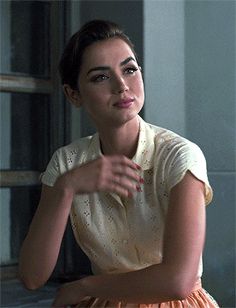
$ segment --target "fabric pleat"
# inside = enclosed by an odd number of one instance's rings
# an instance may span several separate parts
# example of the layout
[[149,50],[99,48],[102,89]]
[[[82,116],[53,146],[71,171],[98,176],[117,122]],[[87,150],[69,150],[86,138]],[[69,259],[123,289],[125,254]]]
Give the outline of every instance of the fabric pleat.
[[201,286],[199,282],[196,285],[200,287],[196,289],[184,300],[175,300],[161,303],[149,304],[136,304],[120,302],[112,302],[108,300],[103,300],[96,298],[89,297],[81,301],[75,308],[215,308],[219,307],[219,306],[212,296],[204,289]]

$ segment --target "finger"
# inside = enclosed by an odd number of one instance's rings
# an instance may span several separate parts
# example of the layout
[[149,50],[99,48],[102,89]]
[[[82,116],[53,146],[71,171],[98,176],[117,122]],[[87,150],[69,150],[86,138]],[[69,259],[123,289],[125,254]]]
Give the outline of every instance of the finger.
[[120,196],[123,197],[127,198],[131,198],[133,195],[133,191],[129,191],[131,190],[126,189],[119,185],[115,183],[112,183],[109,187],[108,191],[114,193],[115,193]]
[[100,171],[102,169],[107,172],[107,171],[111,170],[114,174],[123,174],[129,177],[138,182],[140,179],[140,175],[138,174],[141,169],[142,168],[125,156],[121,155],[115,155],[111,156],[103,156],[99,161],[101,165]]
[[136,183],[129,180],[125,177],[117,177],[118,178],[114,179],[108,183],[106,188],[105,191],[107,191],[115,193],[123,197],[129,197],[129,198],[133,197],[134,193],[137,192],[141,192],[142,190],[142,189],[139,184],[136,184]]
[[111,156],[111,159],[114,164],[119,164],[130,167],[132,169],[137,170],[141,170],[141,167],[125,156],[123,155],[113,155],[115,156]]
[[123,189],[130,191],[131,193],[135,191],[141,191],[141,187],[139,183],[140,182],[132,181],[128,178],[125,176],[122,175],[120,176],[113,177],[112,182],[119,186]]
[[115,175],[126,177],[138,183],[140,183],[142,182],[142,178],[140,176],[137,172],[136,170],[132,169],[129,166],[117,165],[115,166],[114,167],[114,171],[113,171]]

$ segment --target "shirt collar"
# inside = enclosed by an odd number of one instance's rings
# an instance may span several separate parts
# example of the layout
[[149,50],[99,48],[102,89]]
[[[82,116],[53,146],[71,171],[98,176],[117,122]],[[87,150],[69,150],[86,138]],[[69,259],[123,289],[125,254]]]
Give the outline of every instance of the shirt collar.
[[149,124],[144,121],[141,117],[139,117],[140,125],[139,137],[137,149],[135,154],[131,161],[133,161],[140,166],[142,170],[147,170],[152,168],[153,166],[154,150],[154,142],[155,134],[154,130],[152,130]]
[[87,161],[94,160],[102,155],[100,144],[99,134],[97,133],[96,133],[91,137],[91,141],[89,145],[88,151],[86,157],[86,159]]
[[[155,147],[154,142],[155,134],[154,129],[153,131],[148,123],[146,123],[139,115],[139,136],[137,148],[136,152],[132,160],[134,162],[140,166],[142,170],[147,170],[152,168],[153,166],[154,148]],[[89,146],[87,158],[89,160],[93,160],[102,155],[100,144],[99,135],[100,134],[96,133],[91,137],[91,142]]]

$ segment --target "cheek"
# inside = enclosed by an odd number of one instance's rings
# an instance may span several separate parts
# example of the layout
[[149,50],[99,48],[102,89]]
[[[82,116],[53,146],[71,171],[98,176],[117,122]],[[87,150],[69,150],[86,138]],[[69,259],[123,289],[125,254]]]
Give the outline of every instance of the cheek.
[[87,111],[94,113],[101,111],[102,109],[106,104],[109,99],[106,94],[102,89],[93,89],[95,88],[84,91],[83,95],[84,101],[84,106]]
[[144,95],[144,87],[142,78],[140,77],[136,82],[134,85],[136,93],[140,96],[143,97]]
[[110,95],[108,95],[107,96],[106,91],[105,91],[101,88],[100,90],[91,92],[89,95],[89,98],[90,104],[94,105],[92,106],[96,105],[95,107],[96,109],[96,106],[101,106],[105,104],[106,104],[110,97]]
[[90,104],[99,99],[98,96],[99,98],[99,92],[95,89],[88,86],[87,86],[82,89],[81,90],[81,95],[85,104]]

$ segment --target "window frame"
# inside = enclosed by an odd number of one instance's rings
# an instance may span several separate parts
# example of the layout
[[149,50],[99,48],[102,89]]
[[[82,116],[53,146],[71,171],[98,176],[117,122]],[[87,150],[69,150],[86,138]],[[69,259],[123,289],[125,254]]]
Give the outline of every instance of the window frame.
[[[31,75],[27,74],[14,73],[10,74],[0,74],[0,92],[15,93],[33,93],[50,95],[50,117],[49,131],[50,138],[49,152],[50,157],[56,149],[69,141],[70,135],[70,111],[69,104],[66,104],[61,88],[58,72],[58,60],[65,42],[65,31],[67,4],[65,1],[54,1],[46,0],[50,5],[50,24],[49,28],[50,34],[50,78],[36,78]],[[8,188],[20,186],[29,186],[40,185],[40,174],[41,170],[2,170],[0,172],[0,188]],[[4,265],[0,266],[1,276],[1,280],[9,279],[18,277],[18,264],[14,265]],[[65,244],[63,243],[59,259],[56,268],[54,272],[54,276],[58,276],[65,272],[66,268],[65,263],[64,248]]]

